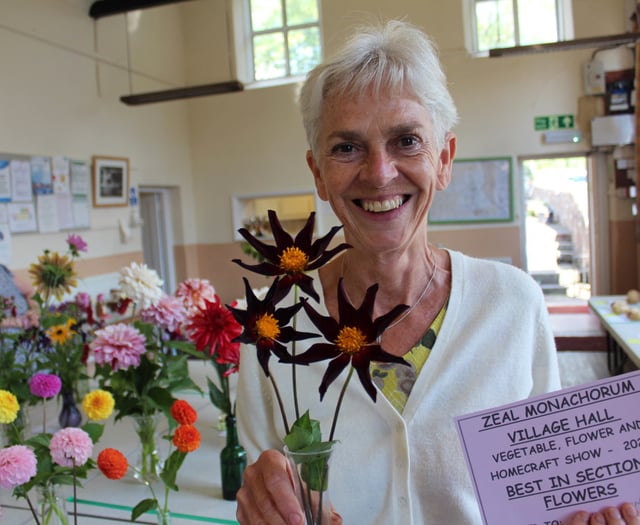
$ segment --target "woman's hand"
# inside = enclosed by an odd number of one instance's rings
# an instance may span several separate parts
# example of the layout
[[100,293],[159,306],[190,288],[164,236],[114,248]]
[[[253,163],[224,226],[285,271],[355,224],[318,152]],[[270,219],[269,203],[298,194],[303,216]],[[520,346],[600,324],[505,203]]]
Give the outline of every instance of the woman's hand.
[[[256,462],[246,468],[243,477],[243,485],[238,492],[236,497],[238,506],[236,516],[241,525],[302,525],[304,521],[303,514],[294,491],[291,474],[285,455],[275,450],[269,450],[262,453]],[[342,525],[342,518],[334,511],[328,525]]]
[[584,512],[578,512],[573,518],[569,525],[640,525],[640,515],[634,504],[630,503],[626,503],[618,507],[607,507],[604,511],[591,514]]

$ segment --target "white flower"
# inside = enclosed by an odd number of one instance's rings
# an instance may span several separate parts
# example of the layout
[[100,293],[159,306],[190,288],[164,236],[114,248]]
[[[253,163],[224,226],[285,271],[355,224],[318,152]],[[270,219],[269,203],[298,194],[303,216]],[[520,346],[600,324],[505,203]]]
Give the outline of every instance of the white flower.
[[146,264],[139,264],[133,261],[130,266],[121,269],[119,283],[122,294],[135,302],[139,309],[146,309],[156,304],[162,297],[164,293],[161,287],[163,283],[155,270],[148,268]]

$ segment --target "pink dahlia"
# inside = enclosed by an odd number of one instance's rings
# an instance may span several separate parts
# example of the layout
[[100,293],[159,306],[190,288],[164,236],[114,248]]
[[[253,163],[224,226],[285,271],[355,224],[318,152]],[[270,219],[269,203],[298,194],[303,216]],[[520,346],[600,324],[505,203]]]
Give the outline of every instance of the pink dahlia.
[[42,373],[37,373],[33,375],[29,381],[30,392],[35,396],[43,398],[51,398],[56,396],[60,392],[62,385],[60,377],[54,374]]
[[144,321],[150,323],[155,324],[165,329],[170,332],[175,332],[187,321],[186,311],[182,300],[176,297],[167,295],[164,295],[157,303],[142,311],[141,316]]
[[198,308],[205,308],[205,300],[212,301],[217,301],[215,289],[207,279],[191,278],[180,283],[176,292],[175,296],[180,298],[189,314]]
[[51,457],[54,462],[62,466],[69,467],[84,465],[92,453],[93,447],[93,443],[89,435],[83,429],[72,427],[67,427],[57,431],[52,437],[49,446]]
[[110,325],[95,332],[95,339],[90,343],[90,347],[94,354],[95,362],[100,365],[108,364],[114,371],[140,365],[140,356],[145,352],[145,337],[135,328],[127,324],[119,323],[118,324]]
[[0,449],[0,487],[10,489],[23,484],[30,480],[36,474],[37,464],[36,456],[31,448],[23,445],[15,445]]

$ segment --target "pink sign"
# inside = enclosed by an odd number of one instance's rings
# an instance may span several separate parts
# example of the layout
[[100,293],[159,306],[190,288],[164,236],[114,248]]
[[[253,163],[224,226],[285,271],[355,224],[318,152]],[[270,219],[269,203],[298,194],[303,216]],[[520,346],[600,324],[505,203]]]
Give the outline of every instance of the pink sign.
[[459,433],[485,525],[562,525],[578,510],[594,511],[624,502],[633,502],[640,510],[640,371],[610,378],[456,418]]

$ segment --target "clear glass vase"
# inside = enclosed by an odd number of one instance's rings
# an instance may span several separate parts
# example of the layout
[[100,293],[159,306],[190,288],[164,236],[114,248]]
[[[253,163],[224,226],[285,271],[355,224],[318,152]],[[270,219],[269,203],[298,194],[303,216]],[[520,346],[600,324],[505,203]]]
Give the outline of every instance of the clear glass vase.
[[143,414],[132,416],[135,431],[138,437],[139,443],[138,455],[134,466],[134,477],[145,483],[150,483],[158,480],[162,467],[160,456],[156,444],[156,437],[158,421],[158,414]]
[[20,409],[15,420],[11,423],[0,425],[2,434],[2,439],[1,446],[8,446],[25,443],[23,442],[31,436],[31,423],[28,409],[25,403]]
[[292,475],[295,491],[304,514],[306,525],[330,525],[331,521],[332,507],[329,495],[329,480],[330,460],[337,444],[326,444],[319,450],[303,452],[294,452],[285,447],[284,452],[288,460]]
[[66,502],[64,497],[59,493],[57,485],[47,485],[38,487],[37,513],[38,513],[41,525],[69,525],[69,517],[66,508]]
[[172,521],[171,514],[168,510],[166,511],[162,510],[158,510],[157,513],[157,524],[160,525],[172,525]]

